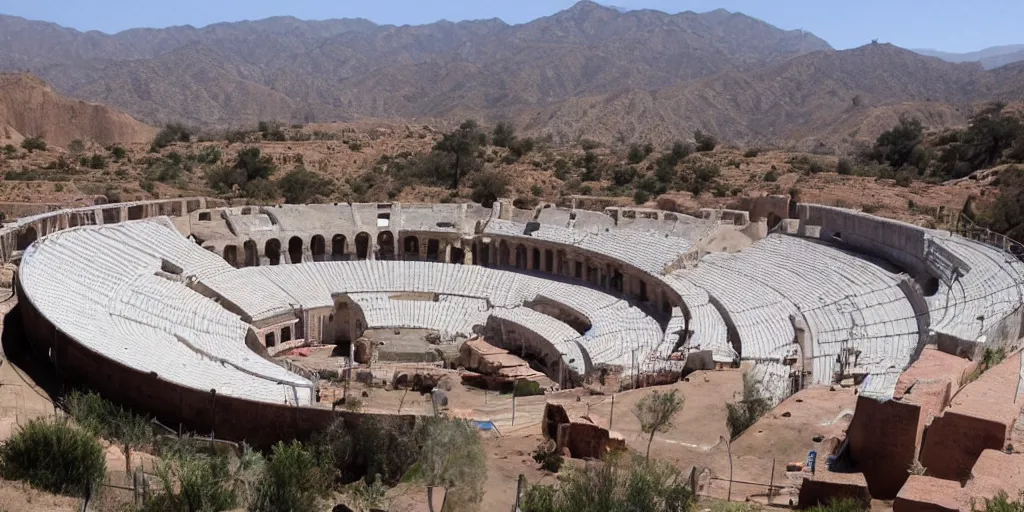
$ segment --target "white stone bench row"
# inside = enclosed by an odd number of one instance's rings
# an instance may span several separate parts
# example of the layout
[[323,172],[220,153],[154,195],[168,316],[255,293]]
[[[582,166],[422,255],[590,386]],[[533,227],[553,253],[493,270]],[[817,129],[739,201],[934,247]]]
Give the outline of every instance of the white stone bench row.
[[139,221],[115,225],[72,229],[53,234],[31,248],[22,260],[21,276],[23,288],[31,303],[59,329],[87,347],[123,365],[142,372],[155,372],[160,378],[201,391],[213,389],[228,396],[279,403],[308,404],[312,399],[312,383],[249,351],[244,344],[248,325],[213,301],[202,296],[183,285],[157,276],[164,260],[173,260],[176,266],[208,276],[231,270],[220,258],[183,238],[165,221]]
[[946,268],[952,275],[955,266],[962,262],[960,270],[962,276],[949,278],[950,283],[940,282],[938,292],[928,299],[932,330],[966,340],[974,340],[980,337],[992,326],[1024,303],[1024,263],[996,248],[958,237],[935,235],[928,239],[929,250],[926,255],[929,265],[938,268]]

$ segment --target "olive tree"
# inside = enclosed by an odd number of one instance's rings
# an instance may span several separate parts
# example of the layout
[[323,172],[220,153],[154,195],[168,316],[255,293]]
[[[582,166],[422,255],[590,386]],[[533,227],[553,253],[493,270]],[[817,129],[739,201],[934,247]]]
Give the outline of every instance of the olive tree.
[[641,399],[635,404],[633,412],[639,421],[643,432],[649,435],[646,457],[649,458],[650,447],[656,433],[664,433],[670,431],[674,426],[671,421],[683,408],[685,398],[678,394],[676,390],[663,393],[655,390]]

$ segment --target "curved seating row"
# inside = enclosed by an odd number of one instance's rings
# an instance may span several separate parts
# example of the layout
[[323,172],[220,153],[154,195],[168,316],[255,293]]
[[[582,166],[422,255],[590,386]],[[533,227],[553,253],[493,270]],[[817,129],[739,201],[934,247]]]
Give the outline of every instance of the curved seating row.
[[51,235],[27,250],[19,272],[24,295],[55,327],[92,350],[127,367],[198,390],[216,389],[218,393],[259,401],[303,405],[312,402],[312,383],[255,354],[244,345],[249,325],[216,303],[174,280],[174,273],[165,273],[166,261],[181,269],[182,275],[213,276],[233,270],[222,259],[183,238],[166,219],[64,230]]

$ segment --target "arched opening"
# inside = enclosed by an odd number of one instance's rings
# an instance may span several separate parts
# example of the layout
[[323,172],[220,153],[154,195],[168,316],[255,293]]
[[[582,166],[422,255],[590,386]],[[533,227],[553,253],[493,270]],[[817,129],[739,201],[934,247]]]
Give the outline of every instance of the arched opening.
[[774,230],[776,226],[780,223],[782,219],[774,213],[769,213],[767,217],[767,227],[768,231]]
[[541,270],[541,252],[539,248],[532,248],[532,269],[537,271]]
[[267,348],[271,348],[276,346],[276,338],[275,333],[271,332],[265,335],[265,344]]
[[570,271],[570,263],[567,259],[566,254],[564,250],[558,250],[556,255],[557,275],[568,276]]
[[233,245],[228,245],[224,247],[223,253],[223,257],[226,262],[233,266],[237,268],[238,266],[238,255],[237,246]]
[[505,240],[501,240],[499,244],[499,266],[509,266],[511,257],[510,250],[508,244]]
[[617,292],[622,293],[623,291],[623,281],[624,279],[622,274],[617,268],[613,268],[612,275],[610,282],[610,287]]
[[302,239],[296,236],[291,238],[288,245],[288,250],[290,261],[293,264],[302,262],[303,250],[303,243]]
[[346,236],[339,234],[333,236],[332,241],[332,251],[331,256],[333,261],[339,261],[345,259],[346,245]]
[[404,254],[405,258],[414,259],[419,259],[419,239],[415,236],[407,236],[404,241]]
[[291,341],[292,337],[290,325],[282,328],[281,335],[281,343],[285,343]]
[[254,266],[258,266],[259,262],[258,250],[256,244],[253,240],[249,240],[243,243],[244,255],[244,265],[248,267]]
[[363,260],[367,259],[369,252],[369,236],[366,232],[362,232],[357,235],[355,240],[356,250],[356,255],[357,259]]
[[516,256],[515,267],[522,269],[527,269],[527,250],[525,246],[521,244],[516,246]]
[[270,265],[280,265],[280,259],[281,245],[279,240],[275,239],[271,239],[266,242],[265,247],[265,254],[269,261]]
[[548,249],[544,251],[544,270],[547,272],[554,272],[554,254],[552,250]]
[[326,245],[325,238],[321,235],[316,235],[311,239],[311,243],[310,247],[313,261],[318,262],[325,261],[326,251]]
[[464,264],[465,257],[465,253],[464,249],[457,247],[452,246],[450,254],[450,263],[459,265]]
[[429,239],[427,246],[427,261],[439,261],[439,241],[435,239]]
[[395,255],[395,242],[393,233],[390,231],[382,231],[377,235],[378,255],[378,259],[383,260],[393,260]]
[[479,252],[478,245],[475,241],[471,247],[471,258],[472,264],[476,265],[479,264]]
[[481,244],[479,251],[479,261],[475,261],[475,263],[482,265],[486,267],[491,267],[491,248],[490,244]]
[[24,250],[35,241],[38,237],[37,230],[31,226],[20,232],[17,238],[18,248],[20,250]]

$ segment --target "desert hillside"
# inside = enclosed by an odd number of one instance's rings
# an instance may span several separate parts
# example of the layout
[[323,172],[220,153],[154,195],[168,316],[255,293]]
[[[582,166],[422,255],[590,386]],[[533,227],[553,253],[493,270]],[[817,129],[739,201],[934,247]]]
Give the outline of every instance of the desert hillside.
[[28,74],[0,74],[0,144],[20,144],[24,138],[39,137],[51,144],[65,146],[73,140],[91,141],[101,145],[144,142],[152,139],[157,130],[134,119],[129,115],[109,107],[68,98],[56,93],[42,80]]

